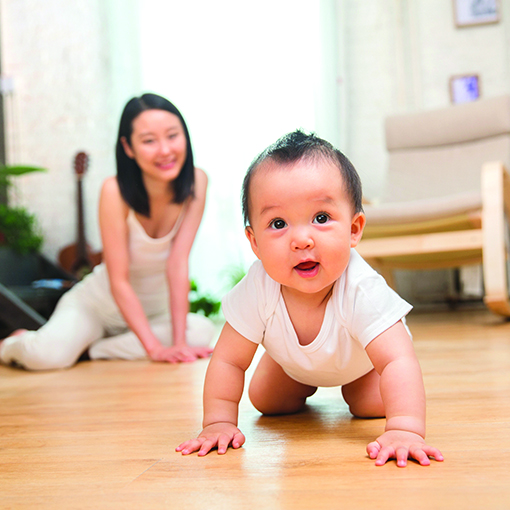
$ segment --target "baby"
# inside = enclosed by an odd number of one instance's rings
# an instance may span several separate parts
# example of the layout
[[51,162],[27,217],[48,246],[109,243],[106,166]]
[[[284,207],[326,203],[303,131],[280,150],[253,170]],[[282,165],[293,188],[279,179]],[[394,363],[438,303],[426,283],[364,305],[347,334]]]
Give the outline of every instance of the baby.
[[247,237],[257,258],[247,275],[223,300],[226,323],[214,351],[205,380],[203,430],[197,438],[183,443],[175,449],[186,455],[196,451],[201,457],[215,448],[223,455],[229,446],[240,448],[246,439],[238,427],[238,407],[243,391],[245,374],[260,343],[266,349],[250,382],[249,395],[252,403],[264,415],[298,413],[319,386],[339,386],[352,414],[361,418],[386,417],[385,432],[367,446],[367,452],[377,465],[383,465],[391,458],[396,458],[398,466],[406,466],[409,457],[424,465],[430,465],[429,455],[442,462],[443,457],[439,450],[425,444],[425,394],[421,371],[404,318],[411,309],[354,250],[361,238],[365,223],[360,179],[354,167],[346,157],[327,142],[315,136],[296,131],[283,137],[256,158],[248,170],[243,187],[243,206]]

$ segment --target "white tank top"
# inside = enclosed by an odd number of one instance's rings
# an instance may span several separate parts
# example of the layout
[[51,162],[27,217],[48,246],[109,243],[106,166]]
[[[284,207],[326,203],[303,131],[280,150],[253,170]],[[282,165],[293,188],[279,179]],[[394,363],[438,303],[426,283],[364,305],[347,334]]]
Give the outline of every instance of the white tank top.
[[[153,238],[149,236],[136,217],[134,211],[130,209],[127,217],[128,235],[128,246],[130,261],[129,272],[131,284],[141,303],[148,317],[165,313],[169,313],[169,295],[167,281],[166,264],[172,246],[172,242],[180,227],[184,218],[187,208],[185,204],[172,230],[166,235],[160,238]],[[121,315],[111,293],[106,265],[102,263],[94,268],[93,272],[72,289],[79,294],[102,315],[116,315],[120,319]]]
[[167,310],[169,305],[166,270],[166,264],[170,253],[172,242],[184,218],[185,206],[181,212],[172,230],[166,235],[160,238],[153,238],[149,236],[136,217],[134,211],[130,208],[127,219],[127,224],[129,229],[130,281],[147,314],[160,313]]

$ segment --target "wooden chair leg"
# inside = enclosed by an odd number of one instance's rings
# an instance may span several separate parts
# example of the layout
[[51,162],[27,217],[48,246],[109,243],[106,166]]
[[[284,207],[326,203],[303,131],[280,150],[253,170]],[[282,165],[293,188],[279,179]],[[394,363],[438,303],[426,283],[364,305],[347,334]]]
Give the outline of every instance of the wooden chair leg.
[[482,198],[483,208],[482,212],[483,266],[485,293],[484,301],[489,309],[498,314],[510,317],[510,305],[508,283],[507,260],[507,241],[505,217],[510,210],[510,176],[501,162],[491,162],[485,164],[482,169]]

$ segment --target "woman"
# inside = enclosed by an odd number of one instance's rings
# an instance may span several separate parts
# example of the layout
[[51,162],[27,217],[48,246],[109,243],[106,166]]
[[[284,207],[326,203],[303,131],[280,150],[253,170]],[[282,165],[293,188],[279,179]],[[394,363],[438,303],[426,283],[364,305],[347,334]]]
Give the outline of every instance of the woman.
[[212,350],[208,347],[214,332],[213,324],[203,316],[188,313],[188,296],[189,290],[188,259],[204,210],[208,178],[203,171],[194,167],[192,150],[186,125],[179,111],[167,100],[152,93],[128,101],[122,114],[116,148],[117,176],[105,179],[101,192],[99,213],[104,262],[95,268],[94,272],[63,296],[50,320],[37,331],[18,330],[0,344],[0,361],[9,364],[13,363],[30,370],[65,368],[74,364],[86,349],[91,359],[138,359],[149,358],[155,361],[185,362],[208,356]]

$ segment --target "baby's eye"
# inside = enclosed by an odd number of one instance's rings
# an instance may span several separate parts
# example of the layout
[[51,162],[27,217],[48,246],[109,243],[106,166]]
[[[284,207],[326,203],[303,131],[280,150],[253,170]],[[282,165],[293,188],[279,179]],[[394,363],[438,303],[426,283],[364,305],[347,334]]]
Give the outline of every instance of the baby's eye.
[[273,220],[270,225],[272,229],[282,229],[286,227],[286,224],[284,220],[280,219],[275,219],[277,220]]
[[322,213],[320,214],[318,214],[314,219],[314,223],[322,224],[326,223],[329,219],[329,218],[326,214]]

